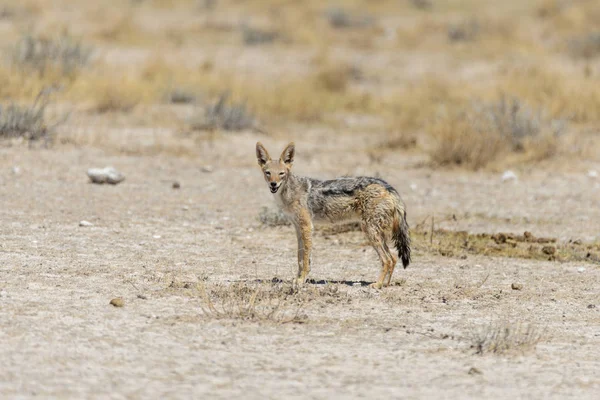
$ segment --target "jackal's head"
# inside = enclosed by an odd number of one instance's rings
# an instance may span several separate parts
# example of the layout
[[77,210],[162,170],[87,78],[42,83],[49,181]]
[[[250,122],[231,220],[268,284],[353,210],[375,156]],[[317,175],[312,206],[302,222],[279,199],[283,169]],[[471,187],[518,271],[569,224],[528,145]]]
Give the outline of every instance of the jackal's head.
[[277,161],[272,160],[269,154],[263,145],[259,141],[256,145],[256,154],[259,166],[261,167],[264,177],[269,186],[271,193],[276,193],[279,189],[287,180],[291,170],[294,158],[295,150],[294,142],[288,144]]

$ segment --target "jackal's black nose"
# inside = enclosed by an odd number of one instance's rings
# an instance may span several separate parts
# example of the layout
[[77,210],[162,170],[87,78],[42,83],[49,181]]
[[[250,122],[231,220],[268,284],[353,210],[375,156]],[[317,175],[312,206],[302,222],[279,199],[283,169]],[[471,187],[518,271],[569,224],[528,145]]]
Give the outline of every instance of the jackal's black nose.
[[277,185],[277,183],[275,182],[270,182],[270,186],[273,188],[275,188]]

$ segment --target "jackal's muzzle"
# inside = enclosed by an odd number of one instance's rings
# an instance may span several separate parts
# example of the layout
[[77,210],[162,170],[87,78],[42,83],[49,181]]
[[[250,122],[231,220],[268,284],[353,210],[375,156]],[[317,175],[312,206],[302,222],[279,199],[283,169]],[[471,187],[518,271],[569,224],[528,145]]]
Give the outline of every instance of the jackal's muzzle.
[[274,182],[270,182],[270,186],[269,187],[272,194],[276,193],[278,191],[279,187],[278,183]]

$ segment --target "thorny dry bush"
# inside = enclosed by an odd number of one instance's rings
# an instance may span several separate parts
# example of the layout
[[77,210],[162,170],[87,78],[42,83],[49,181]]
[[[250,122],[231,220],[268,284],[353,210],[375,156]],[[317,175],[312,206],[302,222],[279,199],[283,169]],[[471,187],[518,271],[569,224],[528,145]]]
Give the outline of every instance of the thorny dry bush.
[[245,103],[237,103],[228,101],[229,97],[229,93],[225,92],[220,95],[218,99],[214,104],[210,104],[205,108],[203,117],[194,116],[191,121],[191,125],[192,129],[200,130],[209,129],[221,129],[227,131],[237,131],[256,128],[256,118],[250,112]]
[[470,335],[471,348],[475,350],[476,354],[504,354],[514,352],[524,352],[530,350],[534,350],[537,345],[542,339],[542,333],[532,324],[527,324],[520,322],[513,323],[505,321],[492,323],[473,330]]
[[92,48],[83,45],[78,41],[66,34],[51,38],[47,38],[30,34],[25,34],[17,44],[12,56],[13,62],[17,67],[25,67],[34,70],[42,77],[51,70],[57,71],[61,76],[73,78],[81,68],[89,64],[92,53]]

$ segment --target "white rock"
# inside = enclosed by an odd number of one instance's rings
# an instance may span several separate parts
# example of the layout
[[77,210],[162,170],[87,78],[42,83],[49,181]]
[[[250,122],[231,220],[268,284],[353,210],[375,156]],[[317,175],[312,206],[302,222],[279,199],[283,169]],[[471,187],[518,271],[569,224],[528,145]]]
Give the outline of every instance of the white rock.
[[504,172],[502,176],[502,180],[503,182],[510,181],[516,181],[518,178],[516,174],[512,171],[510,170],[508,170]]
[[82,227],[90,227],[94,225],[90,222],[85,220],[83,220],[79,222],[79,226]]
[[593,178],[597,178],[598,176],[598,171],[594,170],[589,170],[587,174],[589,176],[587,177]]
[[7,297],[7,292],[5,290],[1,290],[3,291],[0,291],[0,297]]
[[411,184],[410,185],[410,189],[414,191],[416,191],[418,187],[417,184],[413,183]]
[[13,174],[17,175],[21,173],[21,168],[18,166],[13,166],[12,169]]
[[582,273],[586,271],[586,268],[584,267],[579,267],[577,270],[577,272]]
[[205,165],[207,166],[202,167],[202,172],[209,173],[213,172],[214,170],[213,166],[209,165]]
[[113,167],[107,167],[105,168],[92,168],[88,169],[87,174],[90,179],[93,183],[104,184],[102,183],[116,184],[120,183],[125,179],[124,175]]
[[159,235],[154,235],[153,238],[155,239],[159,239],[162,237]]

